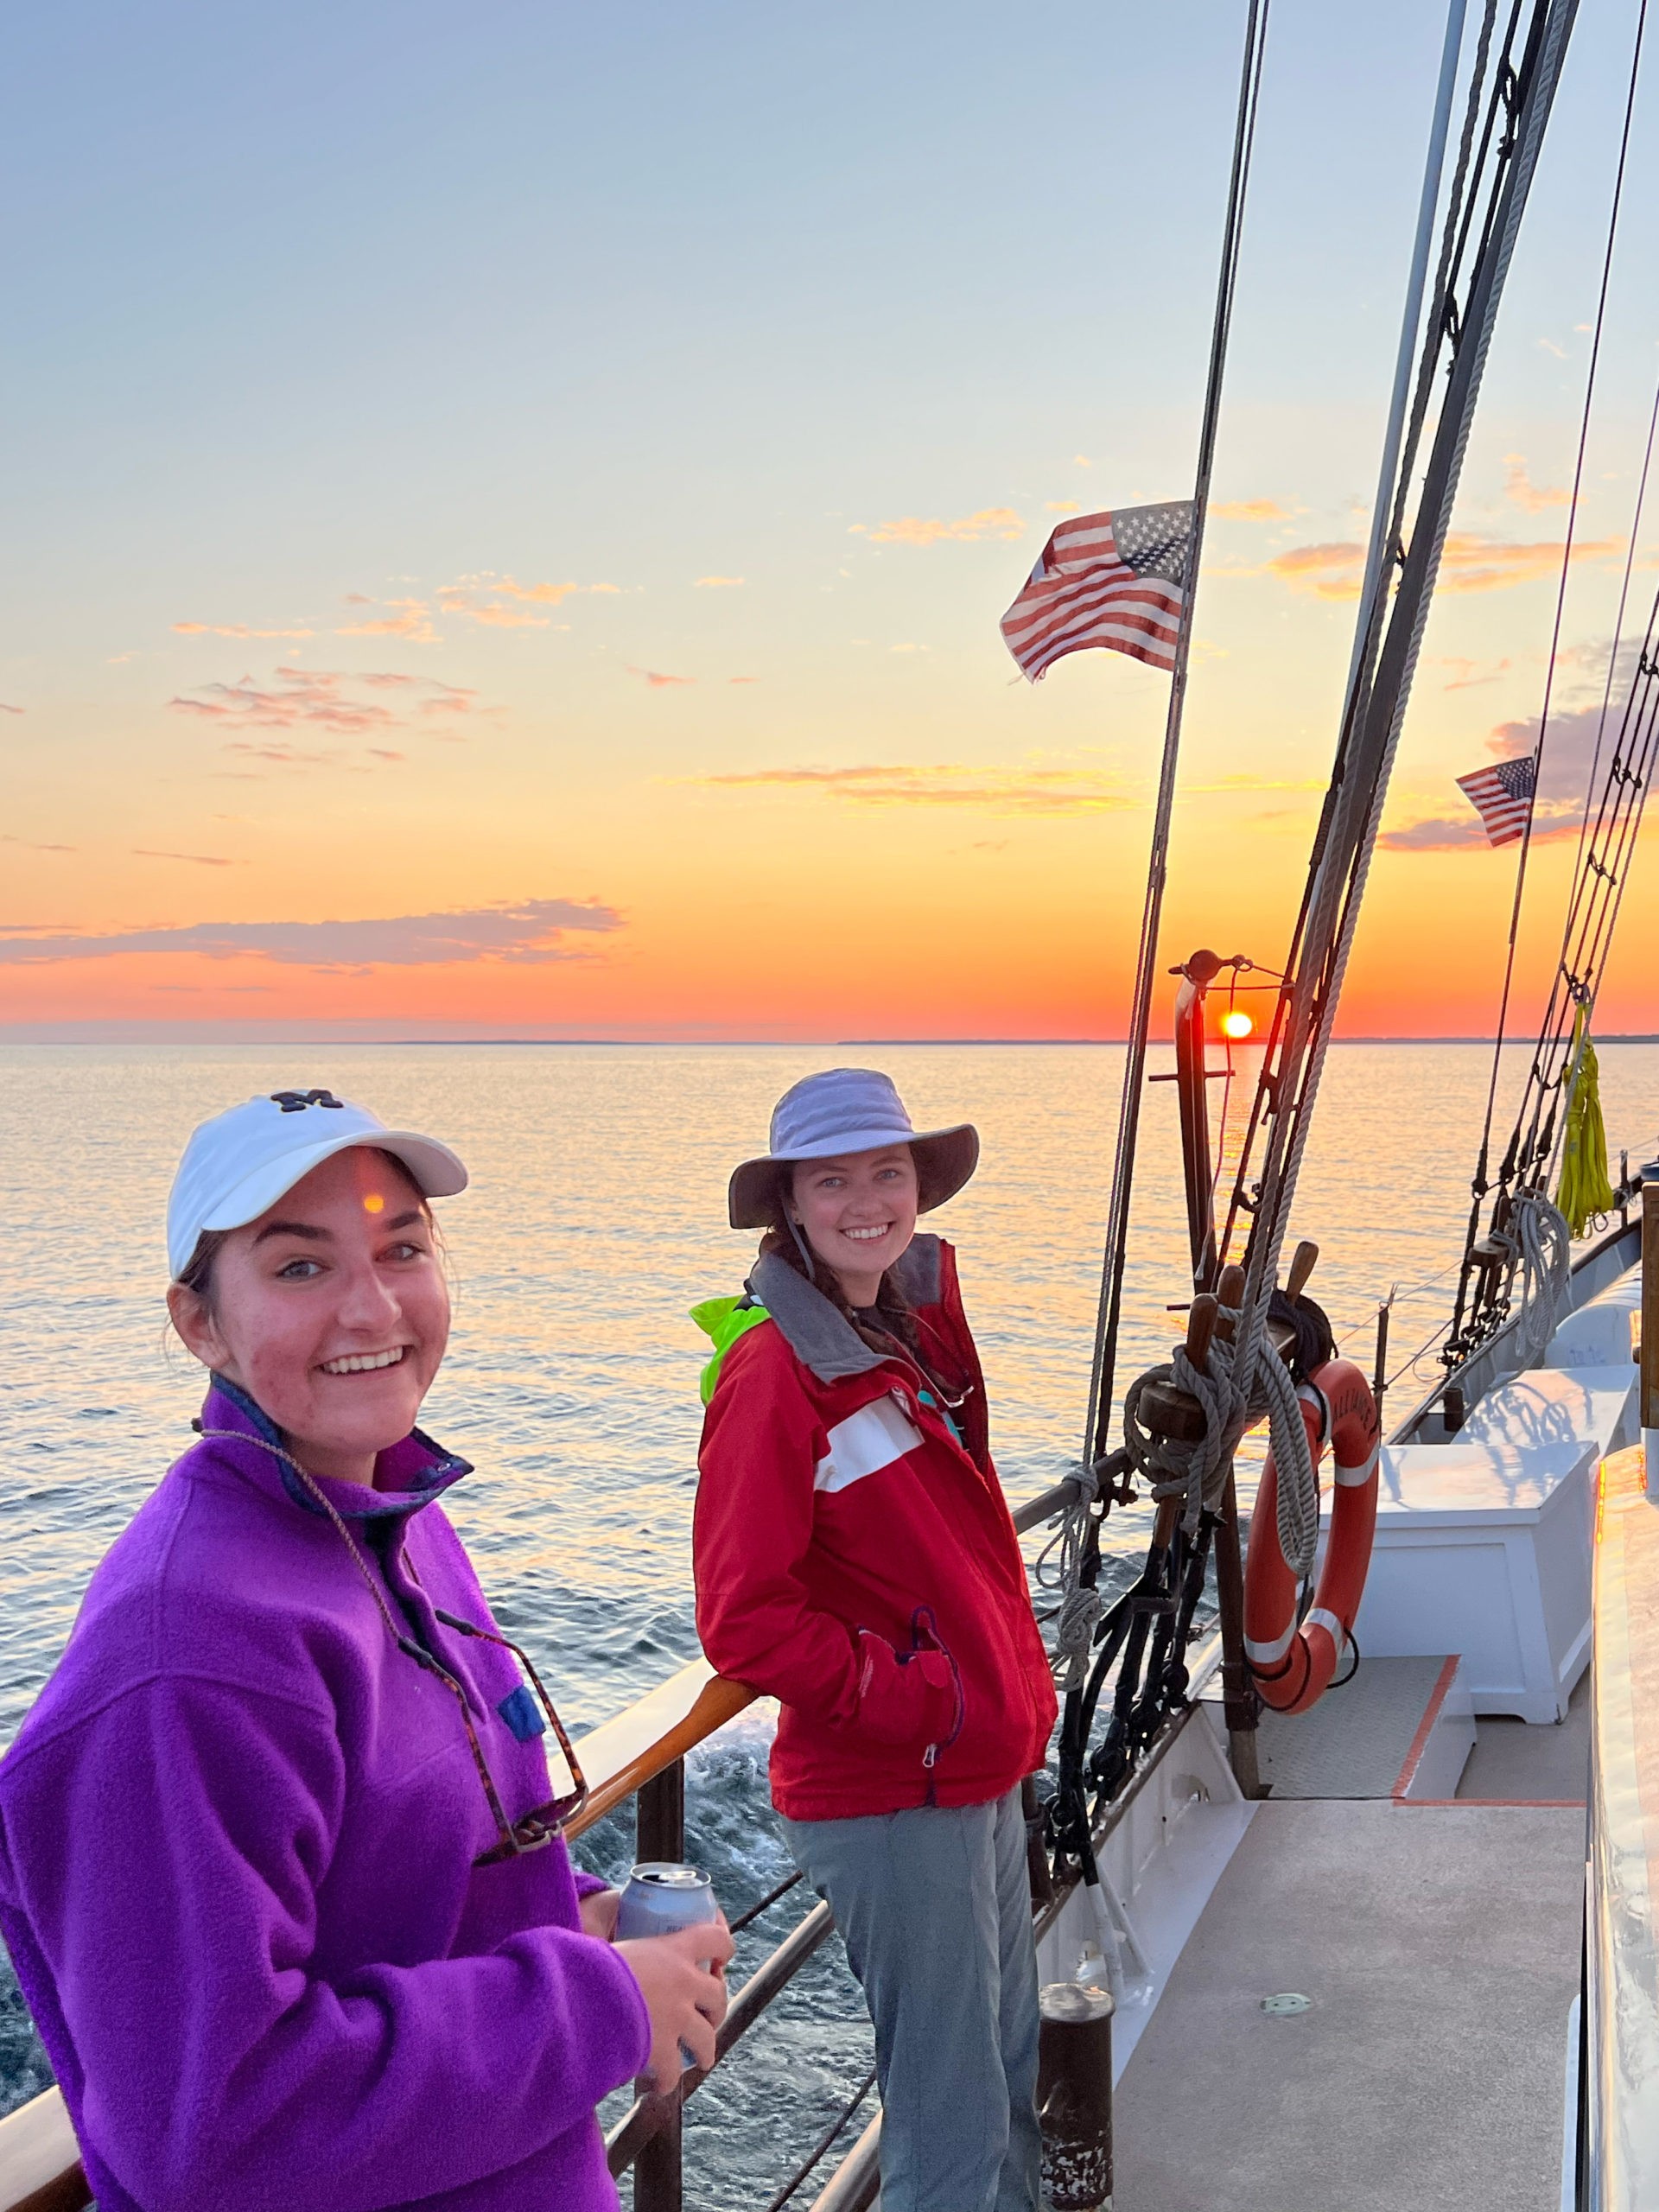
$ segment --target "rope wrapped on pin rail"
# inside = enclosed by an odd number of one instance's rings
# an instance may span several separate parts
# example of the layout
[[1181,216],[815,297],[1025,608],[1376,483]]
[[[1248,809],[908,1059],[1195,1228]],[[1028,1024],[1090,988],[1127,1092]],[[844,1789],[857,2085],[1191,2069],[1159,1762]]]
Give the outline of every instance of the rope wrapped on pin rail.
[[[1319,1526],[1319,1491],[1294,1379],[1275,1345],[1259,1337],[1248,1389],[1235,1371],[1233,1346],[1212,1338],[1202,1368],[1194,1364],[1184,1347],[1176,1347],[1168,1363],[1147,1370],[1130,1387],[1123,1406],[1125,1445],[1155,1499],[1183,1499],[1182,1529],[1190,1536],[1197,1533],[1202,1511],[1219,1511],[1234,1449],[1242,1433],[1265,1405],[1273,1452],[1279,1470],[1278,1529],[1285,1560],[1300,1578],[1313,1567]],[[1160,1435],[1141,1421],[1139,1402],[1149,1386],[1171,1386],[1197,1400],[1205,1414],[1203,1435],[1194,1441]]]

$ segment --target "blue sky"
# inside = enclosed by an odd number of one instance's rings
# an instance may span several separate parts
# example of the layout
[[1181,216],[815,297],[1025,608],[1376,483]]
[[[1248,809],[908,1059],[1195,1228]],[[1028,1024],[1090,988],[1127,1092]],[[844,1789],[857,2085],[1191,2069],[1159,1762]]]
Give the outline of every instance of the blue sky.
[[[1111,1027],[1145,834],[1144,774],[1163,711],[1158,679],[1103,655],[1079,658],[1033,692],[1012,683],[995,624],[1058,511],[1180,496],[1189,488],[1243,12],[1241,5],[969,7],[96,7],[72,3],[14,15],[0,130],[13,341],[1,366],[10,439],[0,678],[10,858],[0,919],[14,931],[185,932],[587,900],[624,918],[520,1004],[491,977],[488,1019],[512,1028],[868,1022],[857,992],[789,991],[819,927],[801,886],[843,887],[877,944],[907,929],[947,1033],[976,1026],[978,951],[961,973],[947,951],[969,925],[1025,949],[1097,944],[1034,1021]],[[1363,535],[1444,10],[1408,0],[1382,10],[1275,0],[1216,495],[1277,516],[1217,519],[1201,607],[1189,755],[1194,781],[1309,786],[1326,767],[1351,609],[1271,568],[1283,555]],[[1584,10],[1464,480],[1468,556],[1559,539],[1634,4]],[[1437,614],[1400,772],[1400,819],[1427,818],[1502,725],[1536,712],[1552,591],[1541,557],[1513,588],[1450,594]],[[1624,531],[1659,333],[1649,282],[1659,205],[1650,126],[1636,162],[1582,536],[1609,545]],[[1217,906],[1272,955],[1315,792],[1217,819],[1194,797],[1192,926]],[[55,959],[0,1022],[243,1018],[182,952],[161,969]],[[979,776],[982,799],[887,805],[704,779],[874,765]],[[1440,899],[1489,934],[1508,897],[1501,855],[1390,861],[1378,898],[1401,916]],[[408,1027],[385,977],[305,995],[285,955],[270,1017]],[[687,943],[765,936],[782,950],[747,997],[700,1008]],[[1076,768],[1085,805],[1037,821],[1008,795],[1033,763]],[[1611,557],[1575,575],[1569,639],[1605,637],[1618,578]],[[432,976],[435,1006],[464,1026],[478,976]],[[979,1011],[1000,1030],[1021,989],[1014,972]],[[1237,893],[1215,898],[1217,852],[1237,862]]]

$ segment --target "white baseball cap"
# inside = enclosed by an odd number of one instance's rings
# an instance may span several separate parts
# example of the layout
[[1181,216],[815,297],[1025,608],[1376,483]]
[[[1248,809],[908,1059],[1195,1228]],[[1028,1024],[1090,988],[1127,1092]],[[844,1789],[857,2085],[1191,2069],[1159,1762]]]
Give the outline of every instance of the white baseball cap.
[[434,1139],[411,1132],[389,1129],[374,1114],[315,1087],[255,1097],[200,1124],[191,1135],[176,1171],[167,1210],[169,1274],[176,1281],[188,1268],[203,1232],[238,1228],[256,1219],[315,1166],[341,1150],[365,1145],[389,1153],[401,1161],[425,1197],[455,1195],[468,1185],[467,1171],[454,1152]]

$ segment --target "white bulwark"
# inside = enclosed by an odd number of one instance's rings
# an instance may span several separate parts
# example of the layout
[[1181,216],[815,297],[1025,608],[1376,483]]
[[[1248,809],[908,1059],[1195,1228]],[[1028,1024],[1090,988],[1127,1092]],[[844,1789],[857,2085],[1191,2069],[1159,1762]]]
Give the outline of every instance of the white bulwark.
[[1589,1656],[1593,1489],[1599,1453],[1592,1440],[1520,1445],[1492,1441],[1388,1447],[1384,1453],[1376,1543],[1355,1635],[1364,1660],[1452,1651],[1461,1657],[1463,1683],[1476,1714],[1511,1714],[1538,1724],[1560,1719]]

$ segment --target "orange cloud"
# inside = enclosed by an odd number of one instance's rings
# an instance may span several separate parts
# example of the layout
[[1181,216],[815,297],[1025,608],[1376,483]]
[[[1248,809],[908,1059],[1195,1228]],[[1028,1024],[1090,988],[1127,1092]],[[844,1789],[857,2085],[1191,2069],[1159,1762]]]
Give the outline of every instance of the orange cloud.
[[1008,507],[993,507],[953,521],[909,517],[883,522],[878,525],[855,524],[849,527],[849,534],[864,534],[872,543],[898,543],[925,547],[939,542],[976,542],[991,538],[1014,540],[1023,535],[1027,526],[1023,518]]
[[522,583],[512,575],[480,571],[439,588],[436,596],[442,613],[485,626],[508,629],[549,626],[549,616],[531,610],[558,607],[567,598],[582,592],[612,594],[619,588],[610,585],[581,586],[574,582]]
[[1311,591],[1324,598],[1347,599],[1357,597],[1363,576],[1365,547],[1352,542],[1327,542],[1294,548],[1268,561],[1266,571],[1296,589]]
[[441,642],[430,620],[430,608],[425,602],[413,599],[398,599],[385,602],[394,612],[386,616],[341,626],[337,634],[343,636],[384,636],[399,638],[408,642],[428,644]]
[[1270,498],[1258,499],[1216,503],[1208,509],[1211,515],[1218,518],[1262,522],[1290,520],[1293,512]]
[[627,672],[639,677],[652,689],[690,686],[696,681],[694,677],[660,672],[627,664]]
[[1505,455],[1505,495],[1515,504],[1531,512],[1570,505],[1570,493],[1562,487],[1535,487],[1528,475],[1524,457],[1519,454]]
[[747,580],[741,576],[728,576],[709,575],[696,578],[695,588],[729,588],[743,587]]
[[[1508,588],[1558,573],[1564,550],[1560,541],[1513,542],[1469,532],[1450,532],[1443,548],[1438,588],[1448,594],[1469,594]],[[1292,587],[1330,600],[1357,600],[1363,582],[1364,547],[1344,541],[1295,547],[1266,563],[1266,571]],[[1611,558],[1624,550],[1622,539],[1580,540],[1571,548],[1573,563]]]
[[863,805],[972,807],[995,812],[1063,815],[1125,810],[1138,804],[1101,775],[1089,771],[983,767],[952,764],[861,766],[835,768],[801,767],[726,772],[683,780],[708,789],[805,787]]
[[311,638],[315,632],[309,628],[267,629],[252,627],[245,624],[210,625],[200,622],[186,621],[175,623],[172,627],[175,633],[188,635],[207,635],[247,639],[300,639]]

